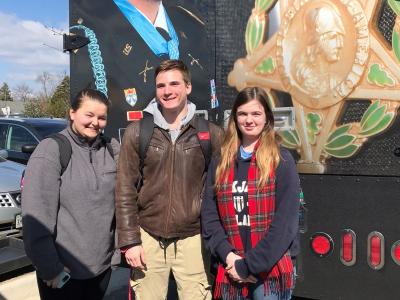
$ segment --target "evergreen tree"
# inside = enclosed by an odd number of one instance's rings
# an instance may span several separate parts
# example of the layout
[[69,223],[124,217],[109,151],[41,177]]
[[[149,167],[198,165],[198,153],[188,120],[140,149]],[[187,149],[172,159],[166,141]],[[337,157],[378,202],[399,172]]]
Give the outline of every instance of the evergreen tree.
[[0,89],[0,100],[3,101],[13,101],[13,97],[12,99],[11,94],[8,84],[4,82],[1,88]]
[[24,104],[24,115],[28,117],[38,118],[41,117],[45,117],[49,115],[47,113],[49,104],[47,101],[43,100],[31,99],[33,100],[26,101]]
[[70,106],[69,104],[70,102],[70,81],[69,76],[65,76],[58,86],[56,88],[54,93],[50,99],[50,102],[48,106],[48,115],[59,118],[65,118],[67,115],[67,111]]

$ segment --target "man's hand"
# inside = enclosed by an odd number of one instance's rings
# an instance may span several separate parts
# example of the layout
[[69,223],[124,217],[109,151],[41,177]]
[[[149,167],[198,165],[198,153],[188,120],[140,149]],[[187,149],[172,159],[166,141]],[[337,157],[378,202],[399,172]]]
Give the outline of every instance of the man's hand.
[[127,262],[131,267],[136,268],[143,270],[145,269],[146,262],[144,250],[142,246],[143,245],[138,245],[132,247],[125,252],[125,257]]

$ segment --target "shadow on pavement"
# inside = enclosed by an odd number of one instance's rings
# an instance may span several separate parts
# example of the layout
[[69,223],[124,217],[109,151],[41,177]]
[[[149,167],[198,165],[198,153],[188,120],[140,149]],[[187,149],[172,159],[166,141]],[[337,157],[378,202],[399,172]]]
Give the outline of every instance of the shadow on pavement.
[[[118,268],[113,270],[108,288],[105,295],[104,300],[113,300],[128,299],[128,285],[129,275],[130,271],[129,268]],[[167,300],[177,300],[178,298],[176,289],[176,285],[174,280],[170,280],[168,289]],[[4,300],[1,297],[0,300]]]

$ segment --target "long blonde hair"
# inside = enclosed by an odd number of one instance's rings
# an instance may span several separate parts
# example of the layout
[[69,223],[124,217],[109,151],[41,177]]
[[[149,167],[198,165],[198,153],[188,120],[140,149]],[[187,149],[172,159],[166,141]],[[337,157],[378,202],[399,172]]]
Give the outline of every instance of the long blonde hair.
[[238,93],[233,106],[229,120],[228,126],[223,143],[221,147],[221,159],[216,170],[216,179],[215,187],[218,191],[223,183],[227,183],[229,171],[237,156],[238,150],[242,142],[241,132],[238,127],[237,120],[237,111],[239,107],[253,100],[257,100],[263,107],[266,115],[266,124],[259,138],[259,145],[256,154],[256,161],[259,174],[258,188],[263,187],[267,182],[272,171],[275,171],[280,161],[279,148],[280,138],[274,130],[274,118],[271,109],[268,104],[268,96],[264,90],[258,87],[247,87]]

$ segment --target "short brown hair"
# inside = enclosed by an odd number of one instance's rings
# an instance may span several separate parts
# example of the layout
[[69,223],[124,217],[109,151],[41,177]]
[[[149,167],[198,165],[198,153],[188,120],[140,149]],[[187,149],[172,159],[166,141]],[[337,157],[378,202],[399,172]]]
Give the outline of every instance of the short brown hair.
[[159,73],[168,71],[173,70],[177,70],[181,72],[183,79],[186,84],[190,84],[191,82],[191,76],[189,71],[186,65],[181,60],[177,60],[173,59],[174,60],[168,60],[162,61],[158,67],[156,68],[154,78],[156,78]]

